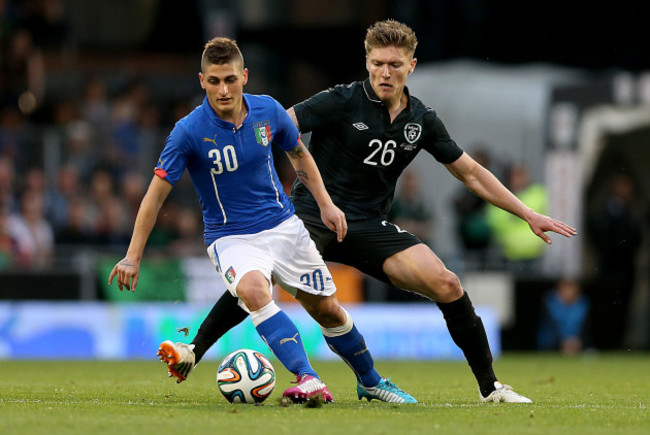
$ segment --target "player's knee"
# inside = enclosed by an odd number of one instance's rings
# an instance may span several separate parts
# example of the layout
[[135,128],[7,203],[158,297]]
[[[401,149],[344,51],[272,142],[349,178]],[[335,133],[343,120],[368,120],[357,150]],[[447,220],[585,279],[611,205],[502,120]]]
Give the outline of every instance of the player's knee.
[[248,274],[237,284],[237,295],[244,303],[249,310],[254,311],[259,309],[267,305],[272,300],[271,295],[268,289],[269,283],[263,276],[249,276]]
[[440,272],[429,276],[424,285],[424,290],[419,292],[436,302],[448,303],[457,300],[462,296],[463,292],[459,279],[454,273],[446,269],[445,269]]
[[436,295],[436,299],[438,302],[447,303],[452,302],[463,296],[463,290],[458,276],[449,270],[445,270],[441,275],[439,279],[439,283],[437,287]]

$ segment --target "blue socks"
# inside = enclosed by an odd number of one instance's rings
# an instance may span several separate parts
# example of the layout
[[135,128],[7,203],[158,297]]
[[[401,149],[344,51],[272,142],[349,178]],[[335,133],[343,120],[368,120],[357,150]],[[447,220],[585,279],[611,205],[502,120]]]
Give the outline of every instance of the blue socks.
[[348,319],[345,324],[339,327],[331,328],[321,328],[326,341],[331,350],[341,357],[353,370],[358,380],[363,386],[370,387],[374,387],[380,382],[381,378],[377,371],[374,368],[374,362],[363,337],[354,325],[350,316],[346,313]]
[[258,333],[281,363],[292,373],[298,376],[309,375],[319,378],[319,377],[312,367],[305,352],[299,332],[294,324],[287,315],[276,306],[273,301],[266,306],[259,310],[251,312],[252,319]]
[[[299,332],[288,316],[276,306],[273,301],[259,310],[251,312],[251,317],[259,334],[280,362],[292,373],[299,376],[307,374],[319,378],[310,363],[305,352]],[[352,319],[346,312],[347,320],[344,325],[332,328],[321,328],[326,341],[331,350],[341,357],[352,369],[357,379],[365,387],[375,387],[382,379],[374,367],[374,362],[363,337],[354,325]]]

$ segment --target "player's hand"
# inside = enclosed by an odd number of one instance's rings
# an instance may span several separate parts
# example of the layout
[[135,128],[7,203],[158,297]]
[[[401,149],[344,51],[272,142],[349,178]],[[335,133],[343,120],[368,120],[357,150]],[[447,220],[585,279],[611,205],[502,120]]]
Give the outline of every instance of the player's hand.
[[140,271],[140,266],[138,262],[131,261],[128,257],[126,257],[116,264],[112,270],[109,276],[108,284],[111,285],[114,277],[117,276],[117,281],[119,290],[122,291],[124,287],[128,290],[135,291],[136,289]]
[[344,239],[347,233],[347,223],[344,212],[331,202],[331,205],[321,208],[321,218],[325,225],[331,230],[337,233],[337,241],[340,242]]
[[551,231],[562,235],[566,237],[571,237],[577,235],[577,230],[563,222],[535,212],[532,217],[528,221],[530,227],[533,232],[548,244],[552,243],[551,239],[545,232]]

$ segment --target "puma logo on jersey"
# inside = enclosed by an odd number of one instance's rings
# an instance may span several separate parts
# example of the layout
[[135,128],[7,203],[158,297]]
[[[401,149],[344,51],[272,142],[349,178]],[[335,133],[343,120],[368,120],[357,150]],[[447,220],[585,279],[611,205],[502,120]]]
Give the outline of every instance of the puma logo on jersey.
[[204,142],[210,142],[214,143],[215,146],[217,146],[216,139],[217,134],[215,133],[213,138],[212,139],[205,137],[203,139]]
[[298,344],[297,339],[296,337],[300,334],[298,333],[296,333],[293,337],[289,338],[284,338],[279,341],[280,345],[282,345],[286,343],[286,342],[293,341],[297,344]]
[[370,128],[365,124],[362,122],[357,122],[352,124],[354,127],[360,131],[366,130]]

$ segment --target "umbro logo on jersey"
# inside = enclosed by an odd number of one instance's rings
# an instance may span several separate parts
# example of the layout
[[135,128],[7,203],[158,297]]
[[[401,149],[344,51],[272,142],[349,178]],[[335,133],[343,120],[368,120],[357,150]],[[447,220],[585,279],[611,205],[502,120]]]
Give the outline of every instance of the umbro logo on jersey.
[[360,131],[366,130],[370,128],[367,125],[362,122],[358,122],[352,124],[354,127]]

